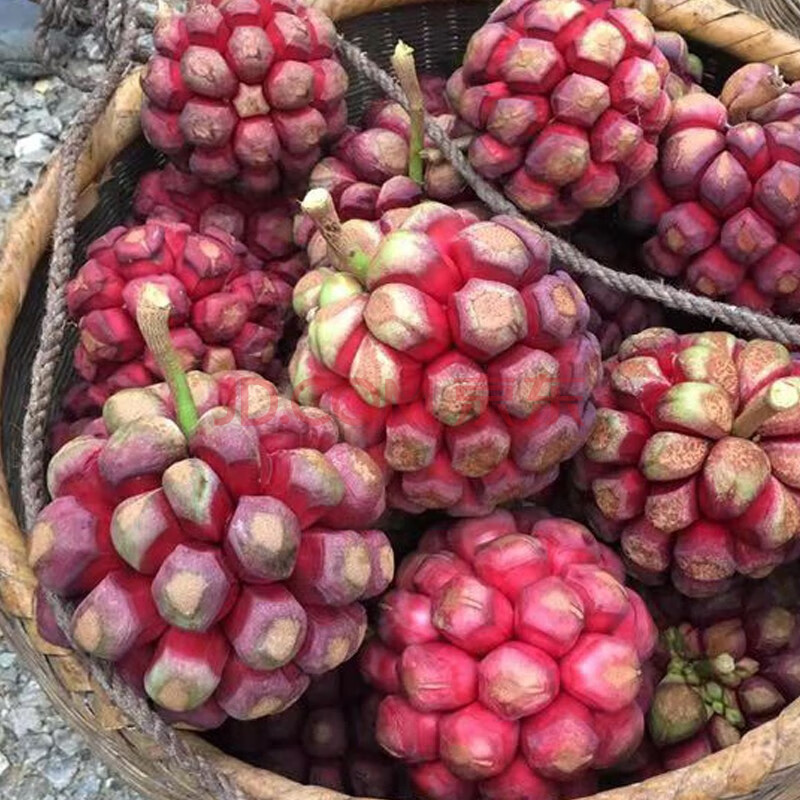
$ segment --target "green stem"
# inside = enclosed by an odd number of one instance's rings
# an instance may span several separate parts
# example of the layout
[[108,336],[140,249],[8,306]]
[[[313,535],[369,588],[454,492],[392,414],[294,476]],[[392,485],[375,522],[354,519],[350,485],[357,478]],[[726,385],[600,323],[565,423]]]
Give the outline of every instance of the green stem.
[[345,269],[361,279],[366,273],[370,260],[366,253],[349,237],[338,216],[330,193],[324,188],[310,189],[301,203],[302,210],[309,215],[316,225],[332,252]]
[[168,384],[176,408],[177,420],[184,434],[188,438],[194,433],[198,424],[198,412],[184,371],[177,352],[170,338],[169,321],[172,305],[166,292],[157,284],[147,283],[142,291],[137,309],[136,318],[138,326],[146,343]]
[[424,120],[425,116],[424,99],[417,73],[412,48],[400,40],[397,44],[391,60],[395,73],[408,101],[408,110],[410,118],[409,153],[408,176],[421,186],[424,180],[424,167],[422,153],[424,145]]

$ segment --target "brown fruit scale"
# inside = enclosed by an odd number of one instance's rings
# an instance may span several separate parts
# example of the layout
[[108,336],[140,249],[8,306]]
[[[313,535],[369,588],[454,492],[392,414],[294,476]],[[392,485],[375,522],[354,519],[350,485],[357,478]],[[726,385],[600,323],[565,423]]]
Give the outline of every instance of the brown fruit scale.
[[595,426],[575,464],[572,481],[587,499],[586,513],[595,532],[607,541],[618,542],[631,572],[646,582],[664,582],[669,576],[682,593],[707,597],[725,588],[737,573],[760,578],[798,554],[800,469],[800,367],[783,345],[763,340],[743,341],[721,332],[680,335],[666,328],[653,328],[627,339],[606,366],[605,378],[593,396],[598,409]]
[[323,12],[293,0],[217,0],[192,4],[186,14],[166,13],[158,20],[154,32],[155,55],[151,58],[141,81],[146,98],[142,111],[142,130],[151,144],[169,156],[177,165],[213,185],[231,184],[247,194],[265,195],[283,186],[304,181],[320,157],[322,145],[345,130],[347,112],[344,98],[348,85],[348,75],[334,55],[336,34],[333,24]]
[[120,391],[107,400],[102,414],[109,438],[78,436],[55,455],[48,466],[48,488],[52,501],[38,516],[30,537],[29,560],[43,588],[79,603],[72,616],[71,635],[76,647],[114,663],[136,690],[152,699],[168,719],[201,728],[218,726],[227,716],[248,720],[280,712],[302,696],[311,677],[335,668],[355,654],[367,630],[363,599],[381,594],[393,578],[393,551],[384,533],[370,529],[386,505],[381,471],[365,452],[339,441],[335,421],[319,410],[302,408],[280,397],[272,384],[252,372],[184,373],[169,337],[170,300],[158,282],[146,286],[136,315],[148,344],[168,378],[168,384]]
[[390,505],[414,512],[437,507],[458,515],[484,514],[499,504],[538,493],[555,481],[561,462],[573,456],[589,432],[593,411],[589,396],[599,377],[600,357],[597,341],[586,329],[590,311],[579,288],[565,272],[548,273],[550,250],[539,230],[520,219],[500,216],[480,223],[469,213],[431,202],[386,213],[380,222],[353,220],[338,222],[329,193],[316,188],[304,202],[305,211],[314,216],[327,245],[311,263],[319,265],[295,287],[294,308],[309,324],[289,367],[296,398],[304,405],[318,405],[336,417],[346,441],[368,449],[387,471]]
[[363,675],[384,697],[377,710],[376,739],[385,750],[407,764],[415,793],[426,800],[511,800],[524,797],[545,800],[589,795],[596,791],[596,772],[626,760],[640,746],[645,720],[637,698],[643,686],[642,671],[656,644],[657,630],[640,596],[623,586],[624,570],[619,559],[584,527],[570,520],[550,519],[536,508],[514,513],[499,511],[482,518],[445,523],[424,534],[417,550],[401,562],[394,587],[381,598],[376,637],[366,645],[359,660]]

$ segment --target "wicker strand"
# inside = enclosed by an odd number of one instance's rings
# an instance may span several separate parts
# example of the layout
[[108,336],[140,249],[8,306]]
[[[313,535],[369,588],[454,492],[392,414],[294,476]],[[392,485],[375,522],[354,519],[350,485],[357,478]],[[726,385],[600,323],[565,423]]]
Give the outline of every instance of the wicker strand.
[[[800,346],[800,326],[782,318],[761,313],[696,295],[673,286],[636,275],[617,272],[584,255],[577,248],[545,229],[540,229],[551,246],[554,256],[566,270],[575,274],[594,278],[610,287],[623,292],[656,301],[673,309],[723,323],[731,328],[747,334],[776,340],[787,345]],[[497,214],[511,215],[527,219],[518,208],[476,173],[459,148],[433,119],[426,115],[426,132],[484,203]],[[340,36],[338,42],[339,51],[352,67],[379,86],[385,94],[407,108],[407,101],[399,85],[361,50]]]

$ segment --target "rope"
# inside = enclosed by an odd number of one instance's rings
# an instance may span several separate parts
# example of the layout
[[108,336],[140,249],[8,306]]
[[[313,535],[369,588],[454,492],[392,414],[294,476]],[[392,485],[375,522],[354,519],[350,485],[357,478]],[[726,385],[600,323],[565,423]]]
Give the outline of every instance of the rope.
[[118,52],[122,44],[123,22],[129,5],[138,6],[138,0],[90,0],[82,4],[74,0],[40,0],[40,14],[35,33],[35,49],[41,61],[67,84],[83,91],[91,91],[97,87],[98,81],[89,77],[76,75],[65,63],[71,51],[65,54],[55,47],[53,33],[58,32],[72,33],[83,25],[92,28],[99,37],[105,58],[109,59],[113,53]]
[[[33,364],[30,397],[24,421],[21,478],[23,502],[27,526],[29,529],[46,501],[44,488],[45,442],[50,402],[54,392],[56,367],[60,358],[68,319],[65,292],[73,261],[78,190],[76,173],[81,154],[94,124],[103,112],[130,63],[137,34],[134,3],[115,2],[119,21],[109,21],[108,28],[119,26],[120,44],[106,75],[99,81],[71,127],[60,154],[58,213],[54,230],[53,247],[39,348]],[[60,628],[73,646],[76,655],[96,683],[134,724],[162,747],[214,797],[224,800],[238,800],[244,796],[226,776],[219,773],[181,739],[175,730],[165,723],[135,691],[119,677],[110,664],[85,656],[73,642],[70,630],[71,608],[60,598],[49,592],[48,597]],[[56,0],[53,14],[61,14],[63,9]]]
[[[535,225],[551,246],[554,256],[566,270],[574,274],[591,277],[614,289],[654,301],[673,309],[723,323],[729,327],[749,335],[776,340],[786,345],[800,346],[800,326],[782,318],[706,298],[672,286],[636,275],[618,272],[602,265],[553,233]],[[495,213],[520,217],[536,225],[497,190],[478,175],[459,148],[433,119],[426,115],[425,131],[484,203]],[[389,74],[382,69],[362,51],[339,36],[338,47],[345,60],[357,71],[379,86],[386,95],[407,108],[407,100],[402,90]]]

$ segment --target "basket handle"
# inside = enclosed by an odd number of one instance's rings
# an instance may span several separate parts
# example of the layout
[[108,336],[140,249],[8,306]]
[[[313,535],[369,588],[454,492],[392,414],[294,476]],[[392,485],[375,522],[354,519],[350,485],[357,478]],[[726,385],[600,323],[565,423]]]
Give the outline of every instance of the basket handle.
[[677,32],[711,47],[726,52],[744,62],[765,62],[776,65],[788,80],[800,80],[800,41],[794,34],[777,29],[761,18],[725,0],[634,0],[626,4],[636,6],[648,16],[656,27]]

